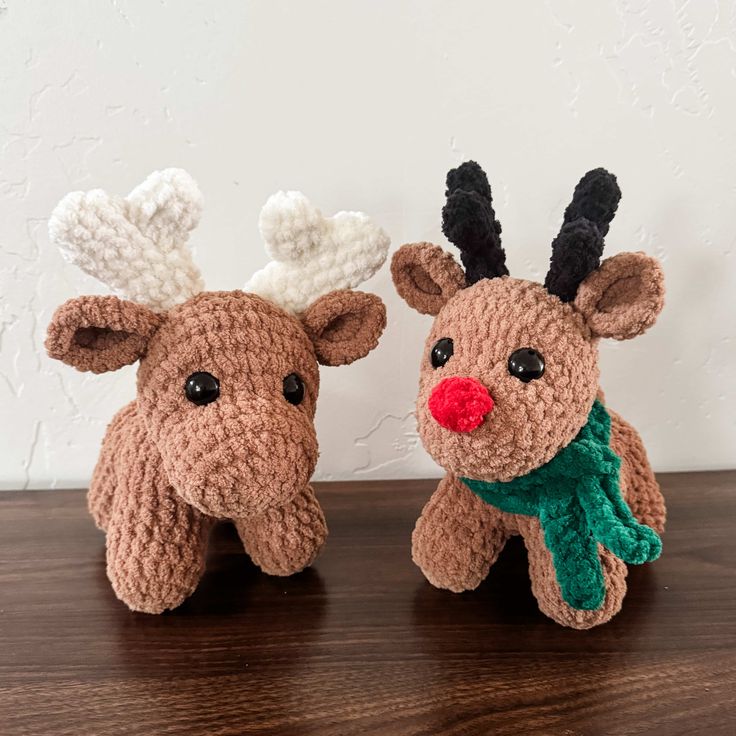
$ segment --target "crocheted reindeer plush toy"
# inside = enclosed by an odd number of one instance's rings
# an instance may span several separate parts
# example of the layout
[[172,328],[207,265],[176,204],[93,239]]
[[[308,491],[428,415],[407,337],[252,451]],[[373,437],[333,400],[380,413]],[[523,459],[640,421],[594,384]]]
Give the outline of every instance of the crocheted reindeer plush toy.
[[327,219],[298,192],[279,193],[270,198],[260,214],[260,230],[273,261],[252,277],[245,291],[206,292],[186,244],[201,215],[201,199],[196,184],[183,170],[170,169],[155,173],[124,199],[98,190],[68,194],[55,209],[49,224],[51,238],[71,261],[113,288],[119,296],[84,296],[68,301],[54,313],[45,343],[49,355],[80,370],[101,374],[139,361],[136,399],[117,414],[108,428],[89,491],[89,508],[97,525],[107,532],[107,572],[117,596],[133,610],[156,613],[179,606],[194,590],[202,574],[208,534],[216,518],[232,519],[247,552],[264,573],[289,576],[312,564],[328,534],[323,514],[309,483],[318,455],[314,417],[319,385],[318,365],[346,365],[374,349],[385,326],[385,308],[376,295],[350,290],[369,277],[385,262],[389,238],[362,213],[342,212]]
[[642,333],[653,324],[663,305],[663,274],[656,260],[642,253],[622,253],[600,262],[604,240],[621,196],[615,177],[601,168],[588,172],[578,184],[552,248],[551,264],[544,285],[508,276],[487,176],[475,162],[468,162],[448,173],[442,231],[460,250],[464,271],[449,253],[430,243],[404,245],[393,255],[392,274],[397,291],[412,308],[435,317],[421,362],[417,415],[422,444],[447,473],[423,511],[413,534],[413,559],[433,585],[458,592],[477,588],[511,535],[522,535],[527,548],[532,589],[542,611],[560,624],[583,630],[607,621],[621,609],[628,563],[643,563],[659,556],[665,517],[664,501],[636,431],[605,405],[599,388],[598,339],[629,339]]

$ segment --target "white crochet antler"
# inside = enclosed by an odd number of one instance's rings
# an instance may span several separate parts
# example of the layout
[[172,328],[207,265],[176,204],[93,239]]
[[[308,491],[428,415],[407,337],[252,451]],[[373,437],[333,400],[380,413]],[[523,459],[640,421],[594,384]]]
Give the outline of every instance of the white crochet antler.
[[267,251],[273,260],[253,275],[245,286],[246,290],[260,295],[295,313],[301,312],[319,297],[333,290],[353,288],[370,278],[384,263],[390,242],[388,235],[361,212],[340,212],[332,217],[326,217],[298,191],[282,192],[271,195],[260,213],[259,226]]
[[198,224],[202,208],[201,195],[196,183],[186,171],[171,168],[153,173],[125,198],[108,194],[100,189],[84,192],[73,192],[64,197],[54,210],[49,222],[50,240],[59,246],[66,259],[109,286],[121,296],[159,311],[164,311],[200,292],[204,288],[200,272],[194,264],[187,243],[190,233]]

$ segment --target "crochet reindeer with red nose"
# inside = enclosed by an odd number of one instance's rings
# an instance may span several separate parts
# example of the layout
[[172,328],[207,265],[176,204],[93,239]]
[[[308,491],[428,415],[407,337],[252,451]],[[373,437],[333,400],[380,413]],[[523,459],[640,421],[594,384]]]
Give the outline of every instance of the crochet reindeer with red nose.
[[350,290],[373,274],[386,259],[388,236],[360,213],[342,212],[327,219],[298,192],[274,194],[261,212],[260,228],[273,261],[253,276],[245,291],[206,292],[187,246],[189,232],[198,224],[201,208],[200,194],[193,180],[180,169],[155,172],[126,198],[109,196],[101,190],[69,194],[57,207],[50,221],[50,237],[73,262],[125,296],[85,296],[72,299],[55,311],[45,344],[49,355],[83,371],[108,372],[139,361],[136,399],[117,414],[107,430],[89,491],[89,507],[96,524],[107,532],[107,572],[117,596],[133,610],[156,613],[179,606],[195,589],[203,572],[208,534],[216,518],[232,519],[248,554],[264,572],[290,576],[311,564],[325,541],[327,530],[322,512],[309,483],[319,451],[313,422],[319,386],[318,365],[344,365],[362,357],[375,347],[385,325],[385,309],[378,296]]
[[413,559],[433,585],[458,592],[478,587],[511,535],[522,535],[528,552],[532,589],[542,611],[560,624],[583,630],[607,621],[621,609],[628,563],[643,563],[659,556],[665,517],[664,501],[636,430],[604,405],[599,387],[598,346],[599,338],[629,339],[642,333],[653,324],[663,305],[663,276],[658,262],[642,253],[622,253],[600,262],[604,240],[621,196],[615,177],[600,168],[588,173],[580,180],[552,248],[551,264],[544,285],[509,277],[487,176],[475,162],[468,162],[448,174],[442,231],[460,250],[464,269],[440,247],[427,243],[405,245],[394,254],[391,271],[398,292],[412,308],[435,317],[421,364],[417,415],[422,444],[447,473],[423,511],[413,534]]

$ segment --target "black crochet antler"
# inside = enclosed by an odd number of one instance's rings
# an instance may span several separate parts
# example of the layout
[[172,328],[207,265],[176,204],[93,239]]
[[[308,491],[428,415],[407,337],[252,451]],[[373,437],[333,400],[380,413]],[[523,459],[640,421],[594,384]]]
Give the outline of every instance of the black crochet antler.
[[446,237],[459,248],[466,276],[466,283],[470,285],[482,279],[508,275],[505,263],[505,254],[500,241],[501,225],[495,218],[490,185],[484,171],[475,161],[469,161],[448,172],[446,180],[446,194],[447,200],[442,212],[442,230]]
[[559,233],[553,242],[550,267],[545,280],[545,288],[564,302],[572,301],[576,295],[579,284],[594,270],[599,266],[604,244],[604,239],[617,208],[621,195],[615,176],[601,167],[586,173],[575,188],[572,201],[565,211],[563,224]]

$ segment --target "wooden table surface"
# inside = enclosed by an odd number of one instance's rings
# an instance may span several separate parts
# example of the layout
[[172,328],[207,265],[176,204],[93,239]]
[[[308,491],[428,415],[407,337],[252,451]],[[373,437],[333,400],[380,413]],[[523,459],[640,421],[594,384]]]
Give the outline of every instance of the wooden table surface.
[[736,734],[736,471],[661,475],[671,514],[662,558],[651,566],[631,568],[624,609],[610,624],[585,632],[564,629],[539,614],[529,589],[523,545],[512,542],[485,583],[475,592],[458,595],[432,588],[409,559],[410,532],[434,481],[328,484],[317,488],[331,529],[327,547],[313,569],[287,580],[261,575],[244,554],[230,525],[215,528],[207,573],[195,595],[177,611],[160,616],[130,613],[113,595],[104,572],[104,538],[87,515],[83,491],[44,491],[0,494],[0,735],[252,734],[432,734],[627,734]]

